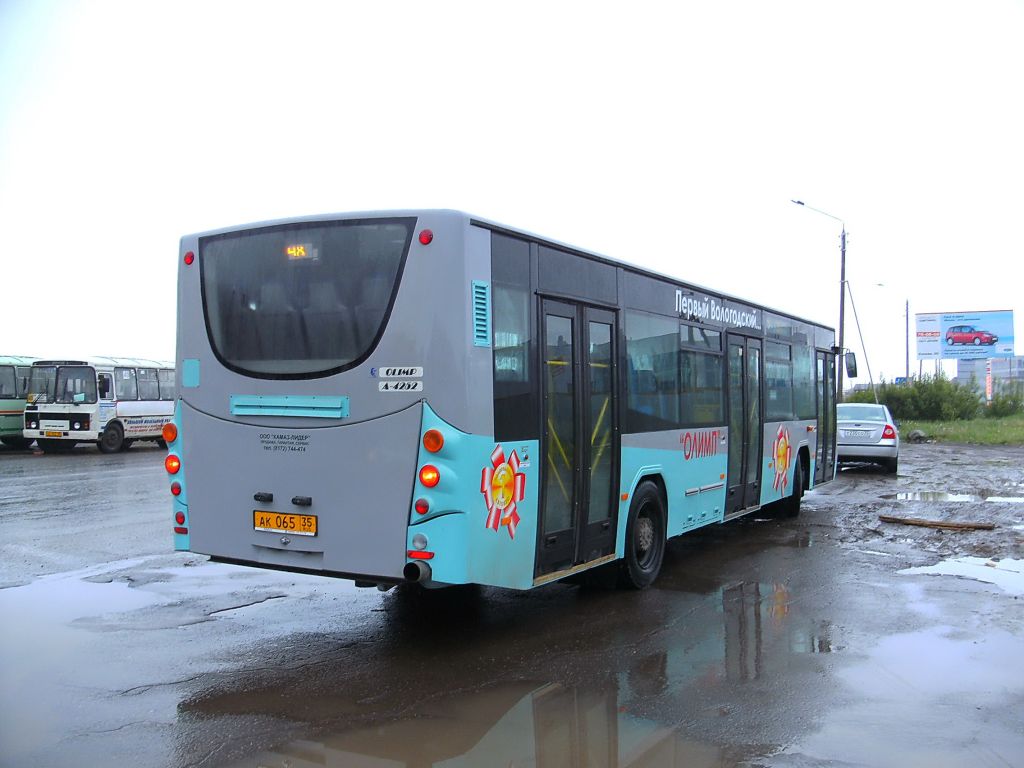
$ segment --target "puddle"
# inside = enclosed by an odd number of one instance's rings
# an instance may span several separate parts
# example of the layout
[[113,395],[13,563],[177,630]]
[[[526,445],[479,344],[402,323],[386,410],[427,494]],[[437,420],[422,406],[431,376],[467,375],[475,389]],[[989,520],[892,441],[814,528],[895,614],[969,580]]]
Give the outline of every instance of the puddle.
[[903,501],[957,502],[982,502],[1005,503],[1024,503],[1024,497],[1002,496],[996,491],[983,491],[978,493],[919,492],[904,492],[883,495],[879,498]]
[[232,764],[232,768],[308,765],[410,766],[414,765],[523,766],[601,765],[605,766],[678,765],[713,768],[724,764],[723,748],[684,737],[678,730],[631,713],[616,686],[588,688],[523,682],[498,683],[476,693],[444,696],[417,708],[410,718],[357,728],[334,735],[290,742]]

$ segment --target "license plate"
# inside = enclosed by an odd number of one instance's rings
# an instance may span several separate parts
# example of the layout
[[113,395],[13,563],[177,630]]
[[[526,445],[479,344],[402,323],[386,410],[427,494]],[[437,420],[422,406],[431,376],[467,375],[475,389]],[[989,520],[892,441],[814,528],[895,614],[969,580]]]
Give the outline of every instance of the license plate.
[[253,510],[254,530],[306,536],[317,536],[317,516],[287,513],[281,513]]
[[62,437],[63,433],[59,431],[46,431],[45,434],[46,437]]
[[864,430],[858,430],[850,429],[848,430],[844,430],[844,436],[851,437],[862,437],[870,434],[870,431]]

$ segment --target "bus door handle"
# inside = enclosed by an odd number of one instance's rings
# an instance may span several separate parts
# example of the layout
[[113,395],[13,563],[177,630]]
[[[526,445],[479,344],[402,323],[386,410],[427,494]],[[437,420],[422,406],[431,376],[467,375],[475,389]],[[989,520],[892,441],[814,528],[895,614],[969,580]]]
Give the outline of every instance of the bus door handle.
[[255,501],[263,503],[268,503],[272,502],[274,497],[273,493],[261,492],[256,492],[253,497]]
[[296,496],[291,499],[293,505],[307,507],[311,506],[312,502],[311,497],[305,496]]

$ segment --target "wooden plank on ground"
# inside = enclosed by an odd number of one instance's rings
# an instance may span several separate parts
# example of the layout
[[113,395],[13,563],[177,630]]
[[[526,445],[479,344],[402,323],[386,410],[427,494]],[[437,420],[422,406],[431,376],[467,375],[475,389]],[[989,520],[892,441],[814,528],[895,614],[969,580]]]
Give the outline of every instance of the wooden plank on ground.
[[879,519],[883,522],[936,528],[954,530],[992,530],[996,527],[993,523],[970,522],[941,521],[916,518],[911,518],[899,517],[888,515],[879,515]]

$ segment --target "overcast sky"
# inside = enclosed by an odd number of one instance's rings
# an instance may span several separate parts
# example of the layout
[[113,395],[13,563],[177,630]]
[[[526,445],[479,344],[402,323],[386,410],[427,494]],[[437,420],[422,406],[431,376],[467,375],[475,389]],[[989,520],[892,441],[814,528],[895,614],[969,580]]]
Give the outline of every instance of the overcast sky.
[[[794,197],[843,219],[848,233],[847,271],[875,379],[904,373],[904,302],[911,312],[1015,309],[1017,338],[1021,338],[1024,181],[1024,0],[838,2],[516,3],[106,2],[0,0],[0,231],[4,320],[0,328],[0,352],[43,356],[113,354],[173,358],[178,238],[204,229],[302,214],[416,207],[458,208],[835,326],[838,322],[840,223],[790,203]],[[863,353],[847,302],[847,345]]]

